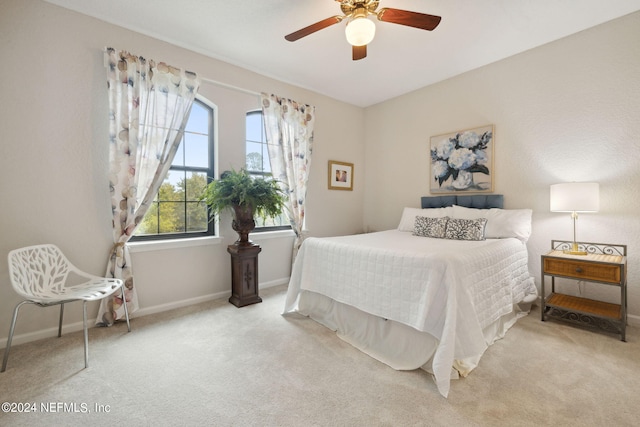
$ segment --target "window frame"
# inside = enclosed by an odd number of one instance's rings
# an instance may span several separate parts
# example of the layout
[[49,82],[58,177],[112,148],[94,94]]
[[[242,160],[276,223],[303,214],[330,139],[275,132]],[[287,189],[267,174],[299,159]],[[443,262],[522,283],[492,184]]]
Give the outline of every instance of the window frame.
[[[200,167],[181,165],[171,165],[169,171],[200,173],[205,173],[207,184],[213,181],[217,167],[216,163],[217,157],[217,106],[207,99],[200,95],[196,95],[194,102],[202,105],[209,112],[208,135],[209,153],[208,163],[208,167]],[[185,241],[214,237],[218,236],[218,217],[212,218],[209,207],[207,205],[207,231],[165,233],[141,235],[133,235],[129,241],[133,243],[147,243],[167,241],[176,241],[180,240]],[[183,203],[185,212],[185,219],[188,204],[193,203],[185,199]],[[154,198],[153,203],[161,203]]]
[[[264,151],[267,150],[267,144],[264,126],[264,117],[261,109],[246,111],[245,118],[245,141],[244,145],[245,151],[245,169],[252,177],[256,177],[259,179],[265,179],[269,178],[273,179],[273,175],[272,172],[268,172],[251,170],[247,167],[247,144],[248,142],[264,144]],[[262,127],[261,132],[261,141],[250,140],[248,136],[247,128],[247,120],[252,115],[260,115]],[[262,233],[285,230],[292,230],[292,226],[288,223],[284,225],[262,226],[261,227],[257,226],[252,232],[258,233]],[[283,210],[280,214],[286,216],[286,212]],[[270,162],[267,151],[267,161]],[[263,155],[263,165],[265,160]]]

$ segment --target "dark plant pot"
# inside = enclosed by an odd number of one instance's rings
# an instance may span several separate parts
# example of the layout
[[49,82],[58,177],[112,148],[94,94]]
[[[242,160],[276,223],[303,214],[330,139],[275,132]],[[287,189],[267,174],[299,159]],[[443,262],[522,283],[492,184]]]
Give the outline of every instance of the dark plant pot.
[[252,246],[253,242],[249,240],[249,233],[255,229],[254,210],[251,205],[247,205],[243,206],[233,206],[233,217],[232,226],[233,230],[237,232],[240,238],[234,244],[238,246]]

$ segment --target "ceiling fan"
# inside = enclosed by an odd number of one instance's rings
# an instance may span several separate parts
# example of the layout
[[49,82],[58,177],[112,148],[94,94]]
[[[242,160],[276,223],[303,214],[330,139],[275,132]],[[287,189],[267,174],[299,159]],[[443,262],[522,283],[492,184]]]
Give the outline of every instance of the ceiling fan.
[[347,25],[345,30],[347,39],[352,46],[352,60],[359,60],[365,58],[367,54],[367,46],[372,40],[375,34],[375,24],[367,18],[370,14],[376,16],[378,20],[431,31],[437,27],[441,20],[440,16],[431,15],[415,12],[391,8],[383,8],[376,12],[380,1],[374,0],[334,0],[340,3],[340,7],[344,15],[337,15],[320,21],[285,36],[286,40],[293,42],[320,30],[347,19]]

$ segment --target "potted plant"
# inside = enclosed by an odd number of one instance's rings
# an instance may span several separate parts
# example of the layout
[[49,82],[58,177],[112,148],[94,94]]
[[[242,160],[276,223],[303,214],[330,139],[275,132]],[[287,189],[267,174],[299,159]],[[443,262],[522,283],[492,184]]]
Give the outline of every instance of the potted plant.
[[226,210],[231,210],[233,217],[232,227],[239,235],[239,239],[234,243],[239,246],[249,246],[253,244],[248,238],[249,233],[255,228],[255,215],[265,218],[279,215],[282,211],[285,199],[284,194],[275,180],[269,180],[258,178],[252,178],[244,168],[238,171],[232,170],[223,172],[219,179],[209,183],[200,199],[208,205],[212,216]]

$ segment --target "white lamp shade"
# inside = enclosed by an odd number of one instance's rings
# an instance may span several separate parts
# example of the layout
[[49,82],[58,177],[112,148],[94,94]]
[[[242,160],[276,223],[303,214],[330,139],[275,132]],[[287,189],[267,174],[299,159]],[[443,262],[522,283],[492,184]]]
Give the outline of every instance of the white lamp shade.
[[370,20],[363,17],[358,17],[348,23],[345,30],[347,41],[354,46],[361,46],[369,44],[374,39],[376,27],[374,23]]
[[597,212],[599,209],[599,183],[562,183],[550,185],[550,211],[555,212]]

